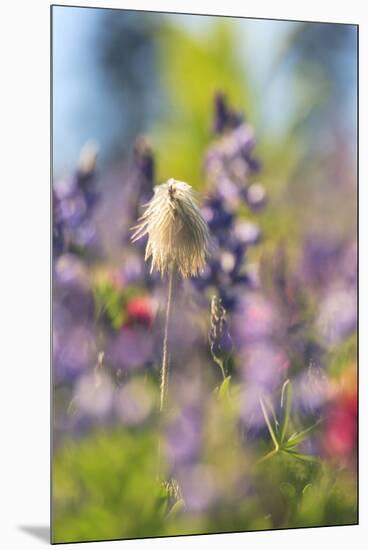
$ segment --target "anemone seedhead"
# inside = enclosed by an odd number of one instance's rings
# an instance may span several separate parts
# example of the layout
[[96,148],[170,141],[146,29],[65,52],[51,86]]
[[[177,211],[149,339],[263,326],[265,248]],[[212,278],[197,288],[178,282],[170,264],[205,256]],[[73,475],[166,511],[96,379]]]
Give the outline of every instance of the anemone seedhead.
[[197,197],[191,186],[184,182],[171,178],[166,182],[154,188],[154,196],[146,206],[146,210],[141,217],[132,237],[132,243],[148,234],[145,258],[146,262],[151,257],[151,271],[156,268],[162,275],[174,269],[184,278],[197,275],[204,267],[209,250],[209,234],[208,227],[201,214],[197,204]]

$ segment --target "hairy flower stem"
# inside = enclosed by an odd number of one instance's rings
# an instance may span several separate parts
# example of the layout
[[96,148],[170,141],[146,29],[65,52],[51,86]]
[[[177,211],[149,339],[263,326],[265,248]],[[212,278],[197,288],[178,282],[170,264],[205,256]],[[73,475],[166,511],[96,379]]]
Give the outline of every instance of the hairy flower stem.
[[173,283],[174,270],[173,265],[170,269],[169,273],[168,292],[166,310],[164,335],[161,374],[160,412],[163,412],[165,398],[168,390],[169,360],[168,345],[168,336],[170,313],[172,297]]

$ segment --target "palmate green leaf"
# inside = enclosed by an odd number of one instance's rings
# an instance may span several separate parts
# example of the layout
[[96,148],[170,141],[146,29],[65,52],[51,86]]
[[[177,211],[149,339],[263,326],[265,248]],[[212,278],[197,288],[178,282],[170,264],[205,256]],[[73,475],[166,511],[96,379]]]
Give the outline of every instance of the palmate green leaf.
[[[280,406],[283,410],[283,416],[280,434],[280,424],[277,418],[271,401],[265,396],[259,399],[264,418],[274,445],[274,449],[261,458],[257,463],[261,463],[276,455],[280,451],[294,458],[309,462],[319,462],[318,458],[300,453],[295,449],[320,422],[320,420],[308,428],[299,432],[295,432],[285,441],[290,421],[292,401],[292,386],[289,378],[282,386]],[[271,417],[275,426],[272,426]]]
[[318,420],[318,421],[309,427],[304,430],[295,433],[289,437],[284,446],[285,448],[290,449],[294,448],[302,442],[321,422],[321,420]]
[[315,457],[315,456],[303,454],[290,449],[284,449],[286,448],[280,450],[282,451],[282,452],[291,456],[294,458],[307,462],[318,464],[320,463],[320,462],[319,458]]

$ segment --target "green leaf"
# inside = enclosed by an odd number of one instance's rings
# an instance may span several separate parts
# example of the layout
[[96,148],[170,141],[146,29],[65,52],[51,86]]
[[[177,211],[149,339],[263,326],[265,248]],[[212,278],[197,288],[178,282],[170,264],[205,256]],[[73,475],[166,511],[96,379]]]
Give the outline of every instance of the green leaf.
[[263,401],[261,397],[259,400],[264,418],[269,431],[270,435],[275,446],[275,449],[279,449],[279,444],[274,431],[272,428],[271,424],[266,408],[264,401]]
[[279,422],[276,416],[275,410],[273,404],[271,400],[268,396],[264,396],[263,398],[264,402],[268,409],[268,410],[272,416],[272,417],[274,424],[274,428],[275,434],[277,434],[279,429]]
[[183,499],[180,499],[174,504],[168,513],[166,517],[167,519],[171,519],[175,517],[182,511],[185,509],[185,503]]
[[281,395],[281,406],[284,410],[284,414],[282,430],[281,435],[281,442],[283,442],[288,428],[290,417],[291,408],[292,400],[292,386],[289,378],[283,385]]
[[222,399],[228,399],[226,398],[230,397],[230,382],[231,376],[227,376],[223,381],[219,387],[218,392],[219,398]]
[[310,433],[321,423],[321,420],[318,420],[317,422],[306,429],[301,431],[302,432],[297,432],[290,436],[285,445],[285,448],[290,449],[295,447],[301,443],[307,436]]
[[316,464],[320,462],[319,458],[315,457],[315,456],[303,454],[292,450],[287,449],[282,449],[283,452],[297,459],[307,462],[316,463]]
[[304,497],[312,488],[312,484],[310,483],[309,483],[303,488],[302,493]]
[[294,486],[288,482],[282,482],[280,485],[280,490],[283,495],[289,499],[293,499],[298,495]]

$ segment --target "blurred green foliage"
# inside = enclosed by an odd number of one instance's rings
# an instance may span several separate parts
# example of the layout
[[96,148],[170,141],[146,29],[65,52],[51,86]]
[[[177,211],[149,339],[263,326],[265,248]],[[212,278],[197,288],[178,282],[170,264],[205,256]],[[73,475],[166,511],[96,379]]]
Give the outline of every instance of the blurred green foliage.
[[159,40],[160,69],[162,86],[168,102],[168,116],[160,123],[155,132],[158,155],[158,180],[163,181],[174,175],[179,179],[190,182],[196,189],[203,189],[202,165],[203,153],[212,136],[211,124],[213,94],[219,89],[225,90],[232,102],[252,112],[252,92],[239,69],[240,62],[236,55],[236,36],[228,22],[219,20],[206,31],[199,33],[188,33],[184,29],[173,26],[162,27]]
[[[186,511],[185,502],[181,500],[170,506],[168,491],[157,476],[157,435],[152,432],[99,429],[87,438],[64,442],[62,449],[56,452],[53,470],[54,480],[53,509],[53,542],[62,542],[147,537],[218,532],[246,531],[276,528],[349,524],[355,524],[357,520],[356,485],[349,473],[326,465],[297,460],[284,454],[280,455],[256,467],[248,465],[249,474],[254,475],[257,491],[234,499],[234,488],[231,484],[224,504],[213,507],[206,513],[200,514]],[[223,445],[212,441],[209,434],[208,440],[212,448],[210,453],[214,462],[225,459]],[[229,468],[235,465],[233,459],[228,455],[226,464],[221,464],[226,483],[231,479]],[[233,432],[231,437],[225,437],[234,445]]]
[[54,480],[53,542],[66,542],[154,536],[162,532],[165,504],[163,489],[156,479],[157,440],[152,433],[130,433],[122,430],[106,431],[99,430],[89,437],[78,441],[65,441],[62,450],[56,454],[53,470]]
[[355,332],[351,337],[344,341],[341,345],[334,348],[330,351],[328,359],[329,371],[330,375],[334,377],[338,377],[343,373],[347,366],[354,364],[356,361],[358,352],[357,343],[357,335]]
[[[260,128],[261,108],[258,97],[262,95],[244,67],[246,63],[246,51],[241,52],[243,59],[239,58],[237,47],[240,29],[226,21],[220,20],[201,33],[190,33],[181,28],[173,26],[163,26],[160,33],[159,50],[161,81],[167,103],[167,117],[162,119],[153,129],[153,134],[158,163],[158,182],[173,177],[186,181],[204,193],[206,186],[202,169],[203,155],[213,136],[211,125],[213,95],[219,89],[224,91],[232,105],[237,105],[261,138],[256,148],[256,156],[262,159],[261,179],[267,189],[271,206],[266,212],[254,214],[245,209],[239,215],[259,221],[269,247],[284,238],[288,238],[291,246],[297,242],[300,236],[298,229],[298,219],[290,209],[286,195],[289,181],[304,154],[302,136],[293,131],[299,120],[303,119],[305,111],[302,105],[284,134],[273,135],[264,128]],[[247,37],[242,33],[242,45]],[[256,249],[250,254],[258,255]]]
[[319,464],[296,460],[286,455],[277,455],[272,462],[266,462],[260,465],[257,480],[260,492],[263,497],[263,503],[270,515],[273,528],[324,526],[352,524],[357,524],[357,490],[356,483],[346,471],[323,464]]

